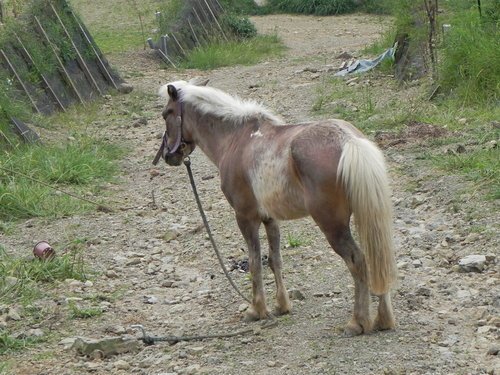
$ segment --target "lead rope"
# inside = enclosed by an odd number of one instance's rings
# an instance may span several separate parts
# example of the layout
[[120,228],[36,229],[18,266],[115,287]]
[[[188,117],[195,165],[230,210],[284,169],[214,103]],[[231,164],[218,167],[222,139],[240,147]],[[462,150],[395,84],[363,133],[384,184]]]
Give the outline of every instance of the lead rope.
[[205,227],[211,243],[213,248],[215,252],[221,267],[226,277],[233,288],[243,299],[251,305],[251,303],[249,299],[243,295],[232,279],[226,267],[215,242],[200,200],[196,187],[192,172],[190,166],[191,164],[189,156],[184,159],[184,165],[186,166],[190,181],[197,205]]

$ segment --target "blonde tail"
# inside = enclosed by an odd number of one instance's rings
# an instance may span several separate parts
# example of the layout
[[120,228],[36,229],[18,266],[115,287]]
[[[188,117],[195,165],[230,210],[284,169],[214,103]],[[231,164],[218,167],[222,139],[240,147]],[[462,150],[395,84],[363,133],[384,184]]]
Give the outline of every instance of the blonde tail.
[[360,240],[361,247],[367,261],[369,271],[370,291],[376,295],[386,294],[397,278],[397,273],[394,256],[392,224],[392,207],[390,197],[390,191],[384,158],[377,146],[367,139],[363,138],[351,137],[344,145],[339,164],[338,174],[347,192]]

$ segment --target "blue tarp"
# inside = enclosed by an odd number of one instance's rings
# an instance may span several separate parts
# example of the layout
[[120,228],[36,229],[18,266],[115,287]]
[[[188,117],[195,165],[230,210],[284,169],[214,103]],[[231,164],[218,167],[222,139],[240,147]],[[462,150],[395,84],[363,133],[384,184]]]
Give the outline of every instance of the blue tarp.
[[368,71],[372,69],[384,60],[389,59],[394,59],[394,54],[396,49],[396,45],[388,49],[383,53],[374,59],[370,60],[357,60],[352,64],[346,68],[336,73],[335,76],[345,76],[349,74],[362,73]]

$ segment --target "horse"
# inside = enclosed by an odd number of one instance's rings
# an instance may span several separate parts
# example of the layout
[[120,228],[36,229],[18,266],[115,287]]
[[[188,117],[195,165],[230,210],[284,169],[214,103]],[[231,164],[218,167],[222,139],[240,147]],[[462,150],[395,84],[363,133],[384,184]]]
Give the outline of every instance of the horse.
[[[243,100],[195,80],[173,82],[163,85],[158,94],[167,100],[162,114],[166,127],[161,147],[155,159],[154,164],[162,157],[168,165],[179,166],[198,146],[219,170],[221,188],[227,200],[234,210],[238,226],[247,244],[252,284],[252,299],[244,317],[247,322],[272,317],[267,305],[263,285],[259,226],[264,225],[269,246],[268,264],[273,272],[276,286],[276,306],[272,314],[281,315],[291,313],[291,303],[282,275],[279,221],[311,216],[333,249],[345,262],[355,284],[353,313],[344,330],[345,336],[353,336],[377,330],[389,330],[395,327],[390,291],[397,277],[394,255],[391,194],[385,162],[381,151],[356,128],[346,121],[335,119],[291,125],[286,124],[261,104],[251,100]],[[378,297],[378,311],[374,321],[370,316],[370,292]],[[350,219],[353,214],[360,245],[354,241],[350,228]]]

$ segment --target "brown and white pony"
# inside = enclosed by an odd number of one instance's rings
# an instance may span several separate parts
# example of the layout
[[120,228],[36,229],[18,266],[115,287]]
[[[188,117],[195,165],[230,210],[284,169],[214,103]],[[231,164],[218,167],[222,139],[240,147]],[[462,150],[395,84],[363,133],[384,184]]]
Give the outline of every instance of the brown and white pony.
[[[234,97],[214,88],[178,80],[161,87],[160,94],[168,100],[162,115],[167,125],[164,140],[155,162],[162,156],[169,165],[178,165],[198,146],[219,169],[222,190],[235,212],[238,225],[248,246],[253,295],[252,304],[245,315],[247,320],[266,319],[270,314],[266,303],[262,277],[261,251],[258,232],[260,225],[264,224],[269,244],[269,265],[274,273],[277,290],[277,303],[274,314],[289,314],[291,305],[283,280],[278,221],[311,216],[319,227],[334,250],[345,262],[355,282],[354,312],[344,331],[349,336],[369,332],[373,329],[385,330],[394,328],[395,324],[390,297],[390,289],[396,278],[396,273],[392,237],[392,210],[388,180],[384,159],[380,150],[350,123],[337,119],[286,126],[275,116],[259,104]],[[370,292],[379,297],[378,314],[373,324],[370,317]],[[353,213],[362,251],[354,241],[350,229],[350,218]]]

